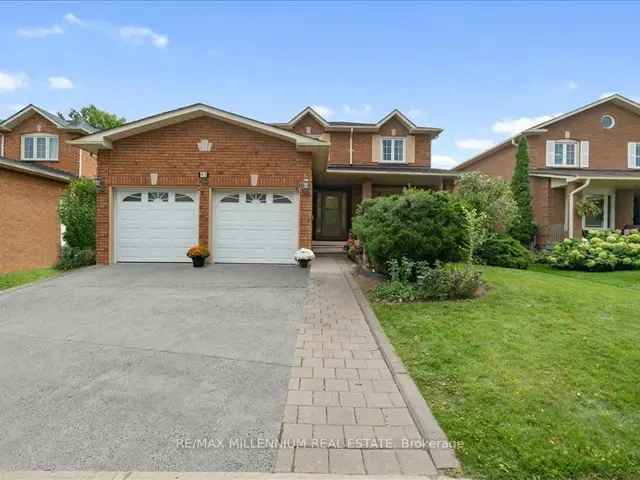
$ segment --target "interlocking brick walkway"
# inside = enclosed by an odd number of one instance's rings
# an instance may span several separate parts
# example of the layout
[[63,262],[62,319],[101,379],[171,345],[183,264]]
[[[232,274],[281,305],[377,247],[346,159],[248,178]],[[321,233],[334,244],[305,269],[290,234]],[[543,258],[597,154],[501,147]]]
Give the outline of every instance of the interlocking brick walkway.
[[304,324],[297,339],[296,364],[292,371],[280,440],[293,448],[280,448],[275,472],[357,474],[385,474],[434,475],[438,473],[428,452],[420,447],[421,436],[415,424],[354,296],[340,269],[340,260],[329,256],[319,256],[313,263],[310,283],[305,301]]

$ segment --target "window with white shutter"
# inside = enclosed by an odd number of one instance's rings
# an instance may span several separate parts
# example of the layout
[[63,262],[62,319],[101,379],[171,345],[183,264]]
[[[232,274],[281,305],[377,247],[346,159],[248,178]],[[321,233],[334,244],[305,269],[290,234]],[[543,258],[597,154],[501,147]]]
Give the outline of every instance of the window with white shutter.
[[59,154],[59,143],[58,136],[45,134],[31,134],[27,135],[22,136],[21,160],[40,161],[57,161]]
[[551,166],[560,167],[574,167],[578,166],[578,143],[574,141],[554,141],[553,162]]
[[628,142],[628,167],[635,169],[640,169],[640,142]]

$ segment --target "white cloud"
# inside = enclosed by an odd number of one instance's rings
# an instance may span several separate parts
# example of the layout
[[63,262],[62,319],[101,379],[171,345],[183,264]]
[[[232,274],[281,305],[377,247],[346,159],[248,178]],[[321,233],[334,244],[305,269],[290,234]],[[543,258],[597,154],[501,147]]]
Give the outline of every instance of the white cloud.
[[329,118],[335,114],[334,110],[327,106],[323,105],[313,105],[310,107],[318,113],[318,114],[324,118]]
[[495,144],[492,140],[488,139],[478,139],[471,138],[467,139],[463,139],[456,141],[456,146],[461,149],[478,150],[485,150],[491,147]]
[[578,83],[573,80],[571,80],[567,82],[567,88],[570,90],[575,90],[579,87]]
[[23,73],[12,73],[8,72],[0,71],[0,92],[9,92],[14,91],[27,86],[29,82],[29,79],[27,75]]
[[119,31],[120,37],[124,40],[135,45],[141,45],[148,41],[154,46],[159,48],[163,48],[167,46],[169,42],[168,36],[156,33],[148,27],[126,26],[120,28]]
[[18,35],[24,38],[36,39],[37,38],[45,38],[52,35],[57,35],[65,33],[59,25],[54,25],[50,27],[31,27],[21,28],[17,30]]
[[549,120],[561,114],[558,113],[550,115],[544,115],[536,117],[522,117],[514,119],[506,119],[495,122],[492,127],[492,130],[497,133],[507,134],[511,136],[515,135],[535,125]]
[[70,13],[68,13],[64,15],[64,20],[68,23],[74,25],[78,25],[82,26],[86,25],[86,22],[75,15],[76,14]]
[[353,117],[362,117],[366,116],[371,113],[372,109],[371,105],[366,104],[359,107],[350,106],[345,104],[342,108],[343,112],[347,115]]
[[48,82],[49,88],[59,90],[65,90],[74,88],[73,82],[69,79],[63,76],[53,76],[48,78]]
[[432,167],[437,168],[441,168],[448,169],[453,167],[459,163],[452,157],[445,155],[441,155],[433,154],[432,157]]

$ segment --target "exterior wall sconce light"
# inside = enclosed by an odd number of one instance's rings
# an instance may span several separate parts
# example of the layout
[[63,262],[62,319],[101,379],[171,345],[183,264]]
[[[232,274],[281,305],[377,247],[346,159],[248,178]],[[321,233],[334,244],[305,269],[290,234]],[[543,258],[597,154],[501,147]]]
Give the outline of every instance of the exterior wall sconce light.
[[102,178],[100,177],[96,177],[95,179],[96,191],[99,192],[103,192],[104,190],[104,183]]
[[308,193],[311,189],[311,182],[310,180],[306,175],[301,183],[300,181],[299,187],[300,191],[306,193]]
[[158,181],[158,173],[150,173],[150,181],[151,185],[157,185]]
[[199,174],[199,178],[204,179],[208,178],[209,175],[207,171],[200,171]]
[[213,144],[207,139],[202,139],[196,144],[199,152],[211,152],[213,147]]

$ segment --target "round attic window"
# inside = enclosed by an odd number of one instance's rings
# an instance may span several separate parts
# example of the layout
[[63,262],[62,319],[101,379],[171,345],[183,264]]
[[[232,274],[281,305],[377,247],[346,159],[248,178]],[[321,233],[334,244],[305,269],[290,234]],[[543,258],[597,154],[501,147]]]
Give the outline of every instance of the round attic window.
[[601,117],[601,123],[602,127],[606,129],[610,129],[614,127],[615,125],[615,120],[613,116],[606,114]]

